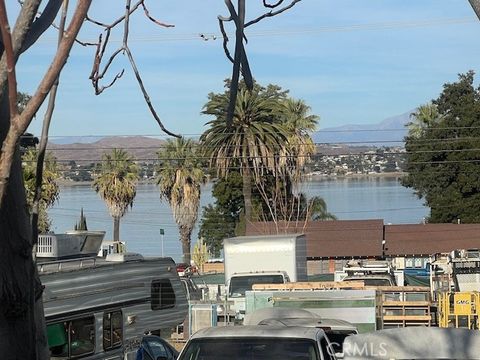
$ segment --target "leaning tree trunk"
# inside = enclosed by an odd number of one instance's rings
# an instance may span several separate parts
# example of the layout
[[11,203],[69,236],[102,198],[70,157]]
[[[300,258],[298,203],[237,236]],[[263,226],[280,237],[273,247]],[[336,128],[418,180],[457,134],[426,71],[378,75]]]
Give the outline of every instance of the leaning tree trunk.
[[17,147],[12,169],[3,204],[0,210],[0,353],[2,359],[36,359],[36,340],[35,307],[36,298],[41,302],[41,290],[32,256],[31,228],[29,222],[29,216],[24,189],[22,176],[20,155]]
[[251,176],[251,172],[248,164],[243,170],[242,178],[243,180],[243,189],[244,205],[245,223],[247,224],[251,221],[252,205],[252,193]]
[[180,227],[179,229],[180,235],[180,239],[182,246],[183,258],[183,262],[190,264],[191,260],[191,237],[192,229],[188,227]]

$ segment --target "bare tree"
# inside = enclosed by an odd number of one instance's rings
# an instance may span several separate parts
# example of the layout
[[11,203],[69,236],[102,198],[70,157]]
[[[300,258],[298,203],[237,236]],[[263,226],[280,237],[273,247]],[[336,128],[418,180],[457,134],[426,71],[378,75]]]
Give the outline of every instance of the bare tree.
[[18,144],[19,140],[48,94],[66,62],[74,41],[85,19],[92,0],[79,0],[71,19],[50,66],[45,73],[34,94],[21,113],[18,112],[15,68],[15,64],[21,54],[31,46],[50,25],[57,14],[62,3],[60,0],[49,0],[41,16],[35,18],[42,0],[25,0],[14,27],[11,32],[4,0],[0,0],[0,19],[2,46],[2,57],[0,65],[0,140],[1,144],[0,159],[0,302],[0,352],[5,359],[29,359],[44,358],[48,355],[46,351],[46,341],[42,327],[43,314],[41,303],[42,289],[32,257],[32,236],[22,180],[21,162]]
[[[248,90],[253,90],[253,78],[248,61],[244,45],[247,41],[244,30],[248,27],[257,23],[266,18],[278,15],[291,8],[302,0],[291,0],[288,5],[282,6],[285,0],[277,0],[271,4],[268,0],[262,0],[263,7],[270,10],[263,14],[251,20],[246,22],[246,0],[238,0],[236,9],[231,0],[224,0],[230,15],[228,17],[222,16],[218,16],[219,25],[223,38],[223,46],[226,56],[233,64],[232,75],[230,89],[230,96],[226,121],[228,126],[232,124],[238,90],[240,75],[241,72]],[[235,23],[235,45],[234,56],[232,57],[227,45],[229,41],[224,24],[232,21]]]

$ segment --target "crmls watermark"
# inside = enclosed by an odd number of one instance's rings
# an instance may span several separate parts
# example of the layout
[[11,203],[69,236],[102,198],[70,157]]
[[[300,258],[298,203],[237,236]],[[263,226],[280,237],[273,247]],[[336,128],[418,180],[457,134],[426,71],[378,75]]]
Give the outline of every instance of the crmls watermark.
[[384,357],[388,355],[387,347],[387,343],[378,343],[374,342],[370,343],[366,342],[362,344],[354,343],[350,343],[344,344],[343,349],[344,354],[349,356],[358,357],[363,357],[361,356],[370,357]]

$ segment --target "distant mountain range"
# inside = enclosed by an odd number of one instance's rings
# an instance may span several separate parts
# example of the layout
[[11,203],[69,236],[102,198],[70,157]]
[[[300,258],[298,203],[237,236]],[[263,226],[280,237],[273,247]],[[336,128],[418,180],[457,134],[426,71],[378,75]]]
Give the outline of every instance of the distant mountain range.
[[[72,160],[83,163],[95,162],[101,159],[103,153],[115,148],[127,149],[138,161],[148,161],[156,158],[156,153],[166,141],[143,136],[120,136],[100,138],[95,136],[85,136],[83,137],[67,137],[54,139],[49,144],[48,149],[52,151],[58,160],[63,162]],[[325,128],[314,133],[312,137],[316,144],[331,144],[332,146],[322,146],[322,153],[327,151],[326,147],[334,152],[337,147],[345,148],[355,146],[360,150],[362,146],[374,147],[387,146],[403,146],[403,139],[407,133],[406,125],[410,120],[411,110],[404,114],[388,118],[377,124],[357,125],[353,124],[337,127]]]
[[102,158],[102,153],[109,152],[114,148],[118,148],[127,149],[130,154],[138,161],[148,161],[156,158],[156,153],[166,141],[142,136],[133,136],[129,137],[121,136],[117,137],[106,137],[96,141],[87,143],[79,143],[81,142],[57,144],[59,143],[49,143],[48,148],[58,160],[63,162],[73,160],[77,162],[84,163],[96,162]]
[[407,135],[408,130],[405,125],[410,121],[410,115],[414,110],[397,116],[388,118],[376,124],[354,125],[345,125],[338,127],[324,128],[314,133],[312,137],[315,143],[320,144],[343,144],[355,146],[360,145],[383,146],[402,146],[404,137]]

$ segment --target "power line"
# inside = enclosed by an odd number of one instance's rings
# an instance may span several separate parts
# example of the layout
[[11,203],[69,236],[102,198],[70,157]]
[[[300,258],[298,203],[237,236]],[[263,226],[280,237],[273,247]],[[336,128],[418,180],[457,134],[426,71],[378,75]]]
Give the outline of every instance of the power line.
[[[141,137],[153,138],[164,137],[170,138],[172,137],[166,134],[152,133],[147,134],[138,134],[120,135],[116,134],[94,135],[49,135],[49,138],[107,138],[116,137],[120,138]],[[374,133],[381,132],[401,132],[408,131],[407,125],[403,128],[383,129],[323,129],[325,130],[320,129],[313,132],[315,133],[351,133],[374,132]],[[480,129],[480,126],[449,126],[445,127],[428,127],[429,130],[465,130]],[[182,133],[181,136],[199,137],[204,133]],[[224,133],[224,135],[233,135],[236,133]]]
[[[472,17],[463,17],[461,18],[452,18],[398,21],[394,21],[371,23],[315,27],[317,28],[290,29],[286,28],[257,31],[247,29],[246,34],[247,38],[262,37],[313,35],[327,33],[333,33],[365,31],[381,31],[399,29],[407,29],[429,27],[451,25],[473,24],[479,21]],[[198,33],[185,33],[181,34],[171,33],[164,35],[130,36],[132,42],[171,42],[207,40],[216,40],[223,41],[222,33],[217,32],[202,32]],[[56,43],[57,39],[47,37],[45,38],[40,38],[38,42]],[[111,38],[109,41],[113,43],[120,42],[122,39]],[[94,43],[99,40],[96,34],[95,39],[86,41]],[[231,37],[234,33],[229,33]]]

